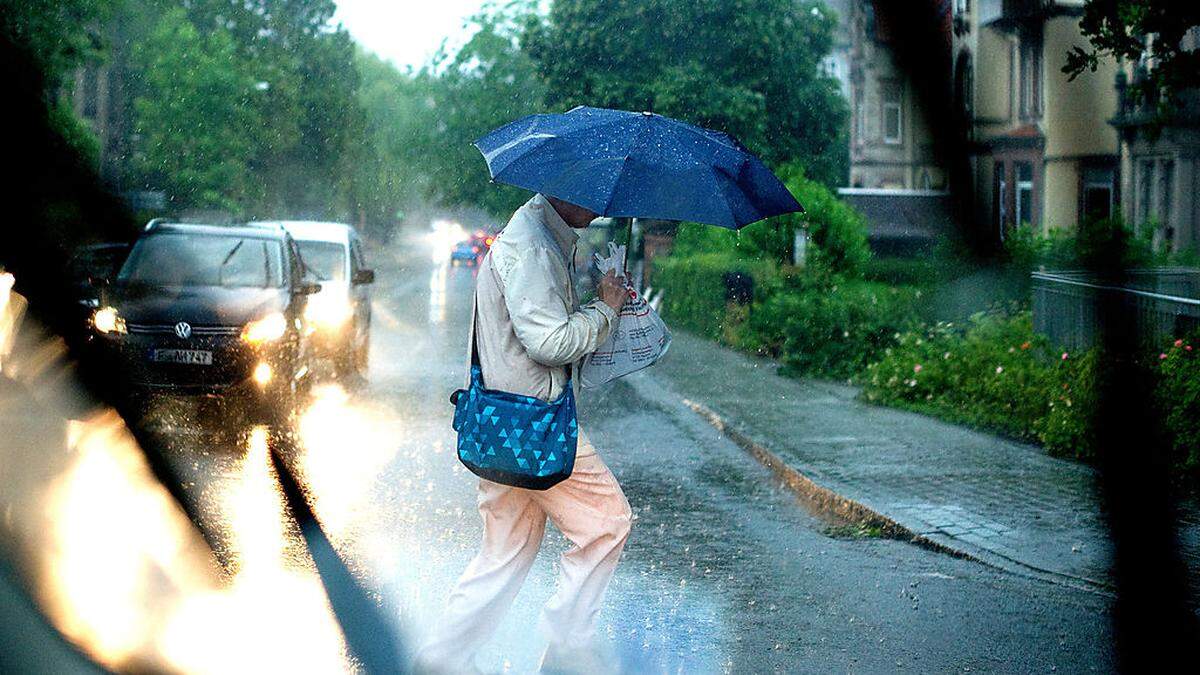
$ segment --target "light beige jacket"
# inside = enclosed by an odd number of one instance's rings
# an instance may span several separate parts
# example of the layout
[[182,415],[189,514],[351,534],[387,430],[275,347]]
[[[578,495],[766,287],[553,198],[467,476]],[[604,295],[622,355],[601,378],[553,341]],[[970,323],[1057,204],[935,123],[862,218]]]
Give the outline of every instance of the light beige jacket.
[[567,375],[565,365],[574,364],[574,385],[579,386],[578,367],[582,357],[596,350],[616,324],[617,314],[599,299],[579,308],[572,279],[574,253],[578,234],[564,221],[542,195],[537,195],[516,211],[480,264],[476,284],[476,339],[485,387],[552,400],[562,393]]

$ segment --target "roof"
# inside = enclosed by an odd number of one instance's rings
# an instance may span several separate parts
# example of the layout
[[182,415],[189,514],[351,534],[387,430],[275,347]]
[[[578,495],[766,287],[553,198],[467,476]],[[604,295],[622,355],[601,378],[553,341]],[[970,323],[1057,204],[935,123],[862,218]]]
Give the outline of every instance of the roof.
[[253,225],[218,225],[168,222],[157,222],[146,227],[145,235],[152,235],[164,233],[185,233],[216,236],[235,236],[266,239],[282,239],[285,230]]
[[250,225],[273,225],[282,226],[296,241],[313,241],[339,243],[348,243],[354,228],[347,224],[332,222],[310,221],[259,221]]

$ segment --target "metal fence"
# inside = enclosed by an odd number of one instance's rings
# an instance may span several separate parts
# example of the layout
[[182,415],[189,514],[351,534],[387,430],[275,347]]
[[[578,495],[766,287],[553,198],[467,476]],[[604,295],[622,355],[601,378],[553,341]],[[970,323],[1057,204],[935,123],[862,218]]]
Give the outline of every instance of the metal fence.
[[1059,346],[1071,349],[1083,349],[1095,345],[1099,337],[1098,306],[1102,293],[1114,293],[1125,310],[1123,314],[1136,324],[1138,335],[1147,342],[1161,342],[1200,329],[1200,269],[1188,268],[1137,269],[1128,273],[1126,283],[1120,286],[1105,285],[1086,271],[1034,272],[1032,301],[1034,328]]

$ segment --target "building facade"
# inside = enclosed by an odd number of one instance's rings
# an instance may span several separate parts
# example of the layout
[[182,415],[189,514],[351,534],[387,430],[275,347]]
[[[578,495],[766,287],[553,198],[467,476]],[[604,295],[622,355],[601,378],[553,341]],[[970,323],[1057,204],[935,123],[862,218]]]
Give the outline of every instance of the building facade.
[[[1200,104],[1200,92],[1192,90],[1181,93],[1173,104],[1171,112],[1165,119],[1156,114],[1157,101],[1137,102],[1131,94],[1128,85],[1144,80],[1153,63],[1128,64],[1117,76],[1116,89],[1120,107],[1111,122],[1121,135],[1121,191],[1126,196],[1122,203],[1124,220],[1149,239],[1156,250],[1171,253],[1200,253]],[[1184,50],[1191,51],[1200,47],[1198,36],[1193,31],[1185,37]]]
[[855,0],[849,7],[850,54],[849,72],[850,134],[850,166],[849,187],[854,188],[904,190],[939,190],[946,186],[945,170],[934,159],[932,139],[913,86],[912,74],[904,72],[896,63],[891,46],[892,41],[905,38],[891,29],[882,13],[876,12],[876,0]]
[[1071,80],[1061,69],[1072,47],[1089,45],[1079,28],[1083,0],[953,0],[954,91],[960,111],[970,123],[976,218],[1001,240],[1016,227],[1027,224],[1044,233],[1052,228],[1072,228],[1082,222],[1118,214],[1121,201],[1120,152],[1117,134],[1108,123],[1118,106],[1112,82],[1118,68],[1114,60],[1102,60],[1098,69]]
[[106,52],[105,58],[92,60],[77,68],[64,93],[68,96],[76,116],[87,124],[97,139],[98,169],[103,179],[116,189],[123,189],[122,178],[124,163],[128,157],[131,137],[130,120],[131,97],[129,84],[128,45],[121,32],[119,22],[110,22],[104,33]]

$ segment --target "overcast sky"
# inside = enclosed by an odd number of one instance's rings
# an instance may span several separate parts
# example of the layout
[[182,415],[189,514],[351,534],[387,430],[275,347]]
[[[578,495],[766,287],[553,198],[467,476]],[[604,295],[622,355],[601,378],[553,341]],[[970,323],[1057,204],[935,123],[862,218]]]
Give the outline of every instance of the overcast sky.
[[437,49],[445,37],[452,36],[450,44],[454,48],[464,40],[463,29],[464,20],[478,11],[485,0],[337,0],[338,9],[334,21],[341,22],[360,45],[399,66],[420,67]]

